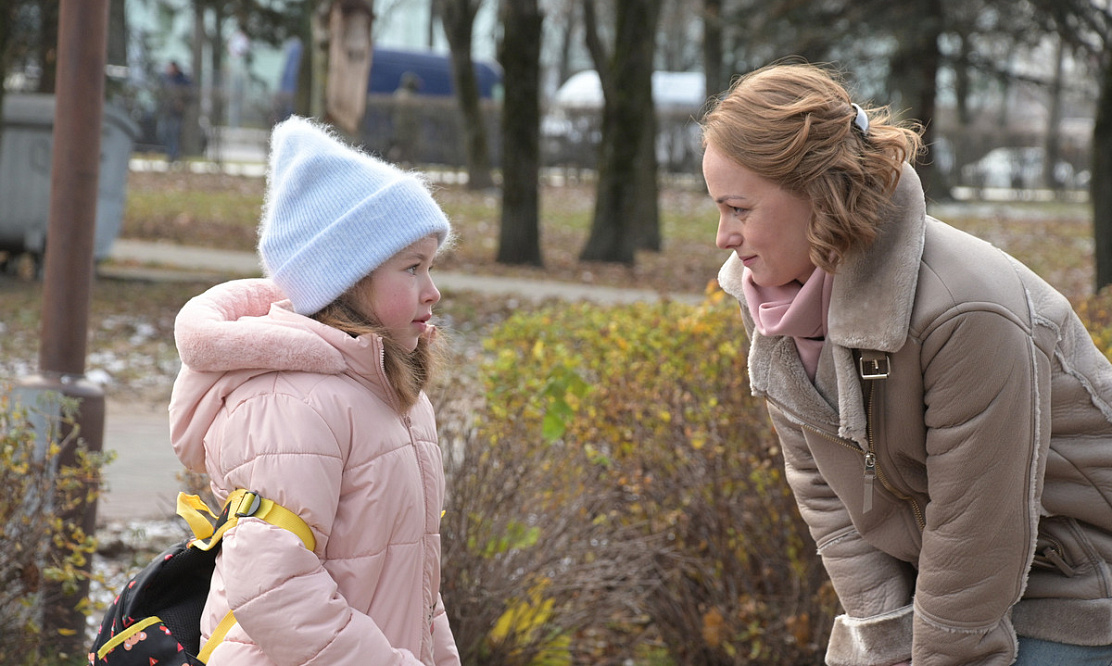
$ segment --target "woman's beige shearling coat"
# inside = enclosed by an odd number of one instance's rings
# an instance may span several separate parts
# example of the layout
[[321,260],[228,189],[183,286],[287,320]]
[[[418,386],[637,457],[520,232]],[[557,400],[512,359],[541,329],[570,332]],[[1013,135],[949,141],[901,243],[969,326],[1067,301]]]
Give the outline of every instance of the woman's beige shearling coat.
[[[743,267],[734,254],[719,271],[722,288],[739,299],[751,342],[749,370],[753,394],[765,397],[785,455],[787,476],[845,610],[835,623],[826,658],[829,665],[889,665],[911,657],[916,666],[1013,663],[1017,635],[1092,646],[1112,643],[1112,366],[1098,350],[1066,299],[1031,271],[995,247],[926,215],[923,190],[913,169],[907,165],[875,243],[847,259],[835,274],[825,343],[814,384],[808,380],[791,338],[762,336],[754,328],[741,288]],[[859,375],[855,349],[886,353],[890,373],[876,382],[874,398]],[[865,403],[874,407],[871,441]],[[876,467],[865,468],[871,446]]]

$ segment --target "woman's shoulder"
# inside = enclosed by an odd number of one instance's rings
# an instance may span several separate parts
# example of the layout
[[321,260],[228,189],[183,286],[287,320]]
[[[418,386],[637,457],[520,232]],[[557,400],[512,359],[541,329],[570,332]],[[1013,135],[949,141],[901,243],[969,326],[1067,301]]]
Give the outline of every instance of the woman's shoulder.
[[1032,324],[1035,303],[1051,308],[1069,307],[1065,299],[1043,279],[1005,251],[982,239],[933,218],[928,218],[914,310],[922,317],[947,313],[995,310],[1007,313],[1028,325]]

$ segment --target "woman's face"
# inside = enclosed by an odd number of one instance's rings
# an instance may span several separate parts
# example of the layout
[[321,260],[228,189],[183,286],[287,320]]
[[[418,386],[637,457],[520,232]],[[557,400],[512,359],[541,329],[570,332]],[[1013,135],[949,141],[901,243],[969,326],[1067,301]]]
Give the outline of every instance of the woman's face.
[[361,314],[384,327],[392,339],[400,346],[409,351],[416,349],[420,336],[429,333],[433,306],[440,300],[440,294],[433,281],[430,273],[438,247],[437,239],[432,235],[417,241],[390,258],[353,287],[351,304]]
[[806,282],[816,268],[810,258],[810,245],[807,235],[811,214],[811,207],[808,201],[791,193],[728,158],[712,145],[708,145],[703,158],[703,172],[710,196],[717,206],[720,214],[716,242],[718,248],[732,250],[751,273],[755,284],[766,287],[780,286],[795,281]]

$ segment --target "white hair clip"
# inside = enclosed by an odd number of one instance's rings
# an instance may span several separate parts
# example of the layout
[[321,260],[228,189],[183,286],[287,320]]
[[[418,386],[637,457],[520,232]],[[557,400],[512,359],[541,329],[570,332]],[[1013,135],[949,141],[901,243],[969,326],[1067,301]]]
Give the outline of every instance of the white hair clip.
[[851,103],[852,107],[856,110],[856,117],[853,122],[861,130],[862,134],[867,136],[870,124],[866,112],[857,103]]

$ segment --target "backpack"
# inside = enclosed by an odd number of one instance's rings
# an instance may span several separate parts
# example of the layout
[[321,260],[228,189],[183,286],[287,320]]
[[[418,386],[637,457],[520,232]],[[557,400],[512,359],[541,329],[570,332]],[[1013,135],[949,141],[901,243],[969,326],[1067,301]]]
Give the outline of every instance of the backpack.
[[[195,537],[172,546],[152,560],[145,568],[132,578],[107,610],[88,657],[90,666],[195,666],[205,664],[212,652],[237,622],[230,610],[205,645],[201,646],[200,620],[209,590],[222,536],[243,517],[254,517],[291,531],[312,551],[316,543],[308,525],[293,512],[252,492],[241,489],[230,494],[218,518],[196,495],[178,494],[177,511],[189,525]],[[202,514],[207,514],[216,520],[214,524]]]

